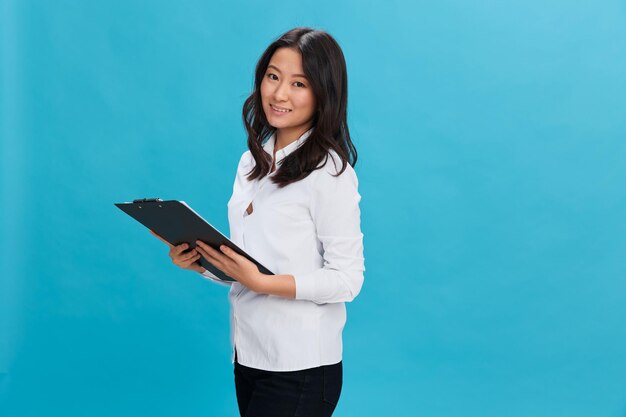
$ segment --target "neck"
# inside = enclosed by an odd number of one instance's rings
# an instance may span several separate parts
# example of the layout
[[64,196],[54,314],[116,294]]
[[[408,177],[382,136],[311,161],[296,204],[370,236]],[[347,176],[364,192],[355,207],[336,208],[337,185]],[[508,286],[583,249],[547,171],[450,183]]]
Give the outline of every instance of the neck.
[[292,128],[277,129],[276,134],[276,142],[274,152],[283,148],[289,145],[297,140],[304,133],[312,127],[309,123],[305,126],[301,126]]

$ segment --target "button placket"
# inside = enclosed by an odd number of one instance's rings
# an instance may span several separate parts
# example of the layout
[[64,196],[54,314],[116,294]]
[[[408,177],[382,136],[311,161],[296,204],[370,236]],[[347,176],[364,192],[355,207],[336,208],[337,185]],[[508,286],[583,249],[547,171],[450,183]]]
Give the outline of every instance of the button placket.
[[[248,205],[246,205],[243,211],[242,215],[244,219],[244,221],[249,217],[254,214],[255,206],[254,202],[259,192],[263,187],[263,183],[262,185],[263,180],[262,180],[257,183],[256,189],[254,191],[252,196],[249,200]],[[247,210],[252,205],[252,209],[251,213],[248,213]]]

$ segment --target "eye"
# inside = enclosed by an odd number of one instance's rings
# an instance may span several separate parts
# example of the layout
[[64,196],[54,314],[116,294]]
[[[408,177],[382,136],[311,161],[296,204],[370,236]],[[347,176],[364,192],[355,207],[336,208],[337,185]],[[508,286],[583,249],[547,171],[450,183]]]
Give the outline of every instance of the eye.
[[271,73],[269,73],[268,72],[267,77],[272,80],[277,80],[278,78],[275,74]]
[[301,88],[305,88],[307,86],[301,82],[296,82],[293,84],[297,87]]

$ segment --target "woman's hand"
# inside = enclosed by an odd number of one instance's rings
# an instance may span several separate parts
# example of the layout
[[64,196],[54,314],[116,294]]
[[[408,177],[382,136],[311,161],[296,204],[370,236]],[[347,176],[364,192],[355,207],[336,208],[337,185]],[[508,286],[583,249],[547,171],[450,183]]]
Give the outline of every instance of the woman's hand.
[[198,240],[197,243],[196,250],[209,262],[226,274],[251,290],[255,292],[262,293],[264,289],[265,275],[261,273],[255,264],[225,245],[221,245],[219,252],[202,241]]
[[205,272],[207,270],[197,262],[201,256],[195,249],[185,252],[189,247],[189,243],[185,243],[175,246],[171,244],[160,236],[151,230],[149,232],[165,243],[170,247],[169,255],[173,263],[181,268],[201,273]]

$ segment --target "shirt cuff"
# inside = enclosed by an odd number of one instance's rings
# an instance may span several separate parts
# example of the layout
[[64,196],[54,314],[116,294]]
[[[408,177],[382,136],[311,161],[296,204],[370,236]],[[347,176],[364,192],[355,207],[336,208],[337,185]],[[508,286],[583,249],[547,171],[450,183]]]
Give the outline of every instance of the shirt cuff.
[[293,275],[294,277],[296,287],[296,291],[295,300],[314,300],[316,291],[316,286],[315,271],[307,274],[301,274]]
[[230,286],[233,282],[224,281],[220,279],[212,273],[210,271],[206,270],[204,273],[200,273],[201,276],[207,279],[222,285],[226,286]]

